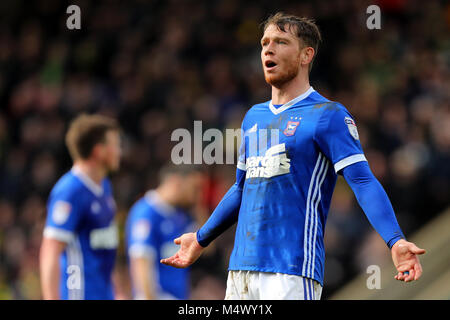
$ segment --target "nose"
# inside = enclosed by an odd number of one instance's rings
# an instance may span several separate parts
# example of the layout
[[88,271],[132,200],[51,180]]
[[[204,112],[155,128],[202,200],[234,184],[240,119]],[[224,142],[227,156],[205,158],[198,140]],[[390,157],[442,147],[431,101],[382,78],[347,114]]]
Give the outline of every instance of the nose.
[[273,43],[271,40],[264,49],[263,52],[263,53],[265,56],[272,55],[275,53],[274,46],[273,47]]

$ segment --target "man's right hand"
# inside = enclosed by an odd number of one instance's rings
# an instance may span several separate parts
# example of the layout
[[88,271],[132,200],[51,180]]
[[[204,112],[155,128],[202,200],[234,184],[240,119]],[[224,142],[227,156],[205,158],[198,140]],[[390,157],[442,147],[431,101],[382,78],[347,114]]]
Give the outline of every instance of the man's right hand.
[[188,267],[194,263],[200,256],[205,248],[201,246],[197,241],[196,233],[187,233],[176,239],[175,238],[174,243],[181,246],[177,253],[170,257],[165,259],[161,259],[160,262],[167,265],[177,268],[184,268]]

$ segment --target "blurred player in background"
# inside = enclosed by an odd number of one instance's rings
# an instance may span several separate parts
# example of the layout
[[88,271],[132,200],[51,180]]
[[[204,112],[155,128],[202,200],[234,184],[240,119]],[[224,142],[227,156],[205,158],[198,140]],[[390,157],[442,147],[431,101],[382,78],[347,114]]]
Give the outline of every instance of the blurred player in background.
[[118,243],[117,227],[114,221],[116,210],[111,184],[107,177],[108,173],[118,170],[120,161],[121,152],[119,127],[115,120],[98,115],[81,115],[72,122],[66,136],[66,143],[73,161],[73,168],[60,178],[52,190],[47,205],[48,213],[40,253],[40,268],[43,299],[114,299],[114,289],[112,277]]
[[[313,21],[308,19],[279,13],[267,19],[264,25],[264,32],[261,42],[261,57],[265,78],[272,88],[272,100],[252,107],[245,116],[242,125],[243,135],[236,175],[237,180],[216,208],[206,223],[195,233],[184,234],[174,241],[182,246],[175,255],[160,262],[176,267],[183,268],[189,266],[200,256],[206,246],[231,225],[238,221],[234,247],[230,260],[227,284],[226,299],[320,299],[322,291],[325,253],[323,240],[327,216],[338,173],[346,179],[371,224],[382,237],[391,251],[393,260],[398,272],[396,279],[406,281],[418,280],[423,272],[417,255],[426,252],[406,240],[398,224],[391,204],[383,188],[372,173],[362,149],[354,119],[343,105],[324,98],[309,85],[309,73],[321,39],[319,30]],[[275,129],[276,137],[267,137],[269,131],[261,129]]]
[[126,229],[127,247],[133,291],[133,298],[138,299],[189,299],[190,286],[189,269],[175,269],[159,263],[162,258],[171,257],[179,248],[173,243],[173,239],[183,233],[195,231],[198,227],[188,212],[197,204],[202,188],[202,173],[199,167],[187,165],[174,165],[170,164],[160,170],[160,185],[154,190],[150,190],[140,199],[134,205],[131,209],[128,217]]

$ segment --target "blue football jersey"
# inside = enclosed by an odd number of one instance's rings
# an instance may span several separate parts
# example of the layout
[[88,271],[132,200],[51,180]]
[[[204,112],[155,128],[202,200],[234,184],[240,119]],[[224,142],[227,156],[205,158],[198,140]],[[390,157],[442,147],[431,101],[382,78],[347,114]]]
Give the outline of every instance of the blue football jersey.
[[114,221],[116,206],[113,198],[111,184],[108,179],[104,179],[101,186],[97,184],[75,167],[70,171],[62,176],[51,191],[47,206],[48,212],[43,236],[68,243],[60,258],[61,277],[60,282],[61,299],[77,300],[81,299],[92,300],[90,299],[101,300],[114,299],[112,277],[118,243],[118,236],[117,227]]
[[[154,190],[150,190],[131,207],[127,220],[126,231],[127,250],[129,258],[136,257],[146,257],[152,261],[153,278],[155,279],[154,287],[158,299],[188,299],[190,285],[189,268],[183,269],[174,268],[160,263],[160,259],[167,258],[178,252],[179,246],[172,241],[184,233],[195,231],[195,225],[189,214],[183,210],[173,207],[162,200]],[[135,298],[140,298],[135,294]]]
[[359,161],[366,161],[360,142],[354,119],[343,105],[324,98],[311,87],[307,92],[281,106],[274,106],[271,101],[255,105],[245,115],[242,125],[243,136],[239,156],[238,169],[245,170],[245,180],[235,239],[235,245],[230,258],[229,270],[249,270],[292,274],[314,279],[323,285],[324,261],[325,257],[324,240],[325,224],[338,172],[345,167]]

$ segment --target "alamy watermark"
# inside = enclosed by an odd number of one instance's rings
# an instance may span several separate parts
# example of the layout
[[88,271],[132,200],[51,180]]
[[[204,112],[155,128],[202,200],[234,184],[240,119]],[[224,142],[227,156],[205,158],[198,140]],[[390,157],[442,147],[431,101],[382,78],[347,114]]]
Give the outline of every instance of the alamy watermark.
[[[202,121],[194,121],[194,128],[192,132],[184,128],[179,128],[174,130],[171,135],[171,142],[179,142],[172,148],[171,155],[171,159],[174,164],[236,164],[236,153],[239,153],[239,148],[244,148],[243,141],[247,144],[249,155],[257,155],[258,150],[266,153],[270,150],[269,146],[275,146],[279,145],[279,129],[258,129],[256,124],[251,128],[244,132],[240,129],[225,129],[225,133],[217,128],[209,128],[203,132],[203,128]],[[204,147],[205,142],[207,143]]]
[[70,30],[72,30],[77,29],[77,30],[81,29],[81,10],[79,6],[75,5],[71,5],[67,7],[66,12],[66,13],[71,15],[66,19],[66,27]]
[[377,5],[371,5],[367,7],[366,12],[369,16],[366,21],[366,25],[369,30],[380,29],[381,29],[381,11],[379,6]]
[[369,290],[377,289],[381,289],[381,270],[379,266],[377,265],[371,265],[367,267],[366,273],[371,275],[367,278],[366,283],[366,285]]
[[68,276],[66,284],[68,289],[71,290],[77,290],[81,289],[81,270],[79,266],[77,265],[69,265],[67,268],[67,272]]

